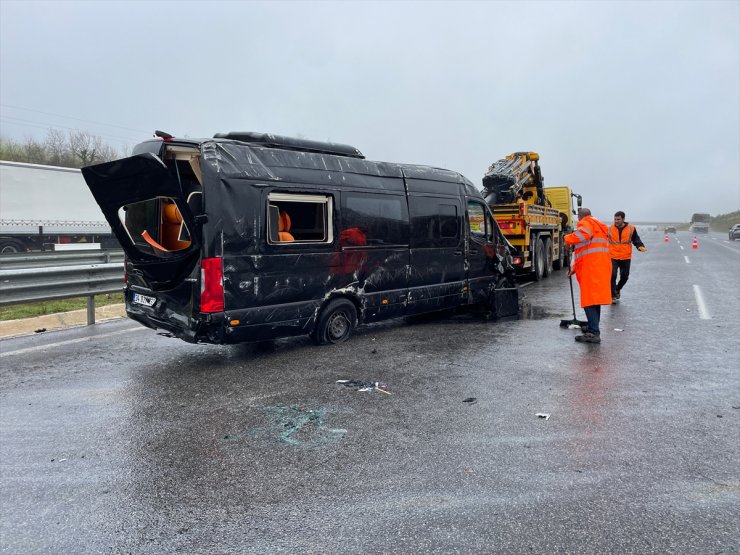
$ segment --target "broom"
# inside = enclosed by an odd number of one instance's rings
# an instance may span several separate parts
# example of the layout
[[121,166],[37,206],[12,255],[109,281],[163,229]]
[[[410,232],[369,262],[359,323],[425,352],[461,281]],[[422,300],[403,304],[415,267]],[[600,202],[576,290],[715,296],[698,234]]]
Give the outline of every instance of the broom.
[[569,280],[572,305],[573,313],[573,319],[565,320],[560,320],[560,327],[575,328],[581,329],[581,326],[587,325],[587,322],[579,320],[576,317],[575,305],[574,300],[574,295],[572,283],[572,276],[569,274],[568,276]]

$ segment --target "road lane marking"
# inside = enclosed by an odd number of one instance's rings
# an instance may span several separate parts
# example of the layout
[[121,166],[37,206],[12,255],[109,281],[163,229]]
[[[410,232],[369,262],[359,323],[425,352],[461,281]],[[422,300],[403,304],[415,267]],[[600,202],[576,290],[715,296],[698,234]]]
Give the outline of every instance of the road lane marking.
[[684,248],[681,244],[680,249],[683,250],[684,250]]
[[135,331],[140,331],[148,328],[142,327],[136,327],[114,332],[87,337],[63,341],[42,345],[20,349],[12,351],[1,352],[0,357],[22,354],[30,352],[45,350],[51,348],[89,341],[96,339],[118,335]]
[[729,246],[730,241],[725,241],[729,244],[718,243],[718,246],[720,246],[729,250],[736,253],[738,252],[738,249],[733,247]]
[[698,307],[700,319],[710,320],[711,316],[708,311],[705,304],[701,290],[699,285],[694,284],[693,287],[696,302]]
[[689,260],[688,256],[684,256],[685,262],[688,264],[690,264],[690,260]]

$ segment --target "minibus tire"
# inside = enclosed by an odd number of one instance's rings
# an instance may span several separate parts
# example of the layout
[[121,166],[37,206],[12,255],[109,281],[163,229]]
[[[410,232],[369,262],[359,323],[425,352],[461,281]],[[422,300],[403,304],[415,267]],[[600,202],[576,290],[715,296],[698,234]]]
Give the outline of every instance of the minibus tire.
[[333,344],[337,344],[345,341],[350,335],[357,322],[357,312],[354,304],[349,300],[345,298],[339,298],[330,301],[322,311],[318,319],[316,326],[311,336],[318,345]]

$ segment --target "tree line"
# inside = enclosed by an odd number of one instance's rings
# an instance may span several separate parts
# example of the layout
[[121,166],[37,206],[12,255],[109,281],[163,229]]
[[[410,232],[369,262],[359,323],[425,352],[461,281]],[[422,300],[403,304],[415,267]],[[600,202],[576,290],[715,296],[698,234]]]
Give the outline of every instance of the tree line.
[[740,223],[740,210],[729,213],[711,217],[711,221],[710,225],[711,229],[718,231],[726,231],[735,224]]
[[103,142],[102,138],[86,131],[80,130],[71,130],[67,132],[52,128],[48,130],[46,138],[40,141],[30,137],[22,141],[0,137],[0,159],[10,161],[56,166],[78,168],[93,164],[114,160],[122,157],[126,154],[120,153],[112,146]]

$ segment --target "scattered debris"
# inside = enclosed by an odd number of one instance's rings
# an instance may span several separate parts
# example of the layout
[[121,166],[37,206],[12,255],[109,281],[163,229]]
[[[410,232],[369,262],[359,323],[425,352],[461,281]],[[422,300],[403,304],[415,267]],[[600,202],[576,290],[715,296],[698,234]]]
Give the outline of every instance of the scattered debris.
[[[261,408],[269,417],[268,425],[263,428],[254,428],[249,431],[249,435],[258,438],[275,438],[281,443],[302,448],[317,448],[340,441],[347,433],[346,429],[329,427],[327,420],[327,411],[323,408],[311,408],[301,405],[277,406],[265,407]],[[234,434],[230,433],[231,438],[236,439]]]
[[463,399],[463,403],[475,404],[477,403],[477,399],[474,397],[470,397]]
[[542,419],[548,420],[550,418],[550,414],[548,413],[536,413],[536,416]]
[[621,332],[625,331],[623,330],[625,329],[618,328],[614,328],[614,331]]
[[47,328],[41,328],[34,330],[34,333],[41,333],[47,331]]
[[375,390],[390,395],[393,394],[387,390],[387,384],[375,381],[376,382],[370,382],[359,380],[348,380],[342,379],[334,382],[352,388],[359,392],[372,392]]

